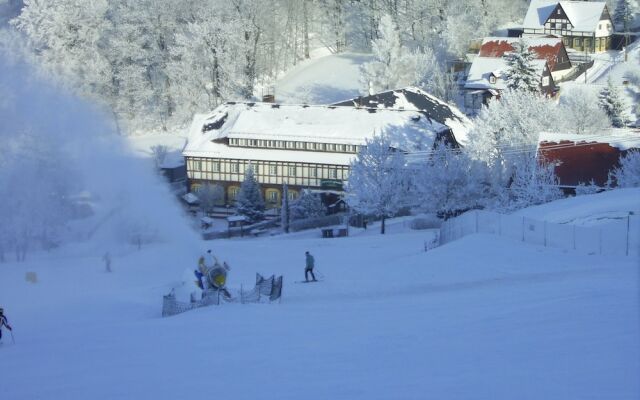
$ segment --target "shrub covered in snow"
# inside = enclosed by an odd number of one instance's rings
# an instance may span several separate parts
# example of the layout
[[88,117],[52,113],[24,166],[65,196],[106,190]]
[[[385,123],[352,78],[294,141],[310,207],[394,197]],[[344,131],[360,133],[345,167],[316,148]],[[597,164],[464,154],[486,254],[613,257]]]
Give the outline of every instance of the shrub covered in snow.
[[633,187],[640,187],[640,151],[636,150],[628,152],[625,156],[620,159],[620,166],[612,171],[609,175],[609,179],[610,185],[614,184],[618,187],[624,188]]

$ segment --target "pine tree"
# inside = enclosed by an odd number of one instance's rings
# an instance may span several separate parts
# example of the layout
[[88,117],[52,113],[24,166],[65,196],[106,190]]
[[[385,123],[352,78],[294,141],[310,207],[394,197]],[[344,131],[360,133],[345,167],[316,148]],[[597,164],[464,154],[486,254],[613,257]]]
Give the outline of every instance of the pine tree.
[[627,119],[625,115],[625,103],[617,87],[613,85],[611,78],[609,78],[607,86],[600,91],[599,100],[599,106],[605,111],[614,127],[621,127],[625,126]]
[[633,12],[633,8],[630,0],[617,0],[614,15],[613,20],[617,27],[624,32],[628,32],[630,27],[630,23],[632,22],[634,17]]
[[508,88],[515,90],[522,90],[530,92],[535,92],[539,91],[540,81],[540,77],[533,62],[535,58],[535,54],[529,49],[527,44],[522,39],[517,42],[514,51],[506,55],[505,59],[507,66],[505,73],[505,78]]
[[285,183],[283,186],[282,202],[281,209],[281,225],[285,233],[289,233],[290,213],[289,198],[288,185]]
[[256,222],[262,220],[264,216],[265,204],[261,192],[260,186],[255,176],[253,166],[249,165],[245,172],[244,180],[242,183],[236,199],[236,212],[240,215],[246,216],[250,222]]

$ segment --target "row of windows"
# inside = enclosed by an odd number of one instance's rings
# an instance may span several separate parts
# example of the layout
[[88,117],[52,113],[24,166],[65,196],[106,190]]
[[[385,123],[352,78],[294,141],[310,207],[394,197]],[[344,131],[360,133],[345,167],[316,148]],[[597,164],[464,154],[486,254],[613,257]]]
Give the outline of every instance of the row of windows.
[[336,152],[349,153],[357,153],[359,146],[355,145],[330,143],[303,142],[299,141],[264,140],[260,139],[251,139],[229,138],[229,146],[246,147],[271,148],[276,149],[298,150],[311,151]]
[[[273,203],[280,203],[281,199],[281,194],[280,190],[272,188],[267,188],[264,192],[264,197],[266,201]],[[227,187],[227,194],[229,202],[233,202],[236,198],[239,192],[240,187],[235,185]],[[287,191],[289,200],[292,201],[299,197],[298,191],[291,189]],[[201,183],[193,183],[191,186],[191,191],[197,193],[201,186]],[[223,206],[223,203],[219,204]]]
[[[329,179],[343,179],[338,172],[342,168],[334,167],[321,167],[313,165],[302,164],[298,165],[288,165],[271,163],[267,164],[263,163],[253,164],[255,175],[298,177],[321,178],[325,175]],[[238,174],[244,174],[250,164],[231,161],[223,161],[204,159],[187,159],[187,169],[190,171],[215,173]],[[322,170],[327,170],[324,174]]]

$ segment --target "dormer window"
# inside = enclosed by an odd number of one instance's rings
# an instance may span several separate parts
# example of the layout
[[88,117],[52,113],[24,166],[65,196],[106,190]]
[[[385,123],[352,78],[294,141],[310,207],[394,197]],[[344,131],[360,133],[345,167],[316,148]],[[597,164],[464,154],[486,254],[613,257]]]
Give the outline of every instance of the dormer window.
[[496,76],[492,74],[491,74],[489,78],[489,81],[491,84],[495,84],[496,82]]
[[559,8],[557,11],[558,16],[559,15],[561,15],[561,11]]

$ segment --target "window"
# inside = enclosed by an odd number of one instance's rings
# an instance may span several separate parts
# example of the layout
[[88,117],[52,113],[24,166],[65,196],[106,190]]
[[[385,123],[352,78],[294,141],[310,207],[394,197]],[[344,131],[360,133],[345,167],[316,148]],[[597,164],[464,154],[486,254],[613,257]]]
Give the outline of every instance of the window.
[[294,148],[295,145],[293,141],[287,141],[286,144],[286,148],[290,149]]
[[316,178],[318,176],[317,173],[317,168],[315,167],[309,167],[309,176],[312,178]]
[[556,23],[550,23],[550,25],[551,29],[555,29],[556,27]]
[[562,23],[562,29],[567,29],[567,23]]
[[542,86],[549,86],[549,78],[550,77],[546,76],[542,78]]
[[230,186],[232,187],[229,187],[228,192],[229,199],[232,200],[236,198],[238,194],[239,190],[239,187],[234,186]]
[[489,81],[491,84],[495,84],[496,83],[496,79],[495,75],[490,75],[489,80]]
[[298,196],[298,193],[296,191],[292,190],[288,190],[288,199],[291,201],[295,200]]
[[268,167],[268,171],[269,175],[277,175],[277,166],[275,165],[269,165]]
[[239,173],[239,164],[237,163],[231,163],[230,169],[231,171],[231,173]]
[[304,149],[304,142],[296,142],[296,149]]
[[561,11],[559,8],[557,11],[558,16],[559,15],[561,15]]
[[296,166],[289,166],[288,169],[288,175],[291,176],[296,176]]
[[602,25],[600,23],[598,26],[598,30],[601,30],[602,29]]
[[212,172],[220,172],[220,162],[214,161],[212,164]]
[[330,179],[337,179],[337,170],[334,168],[330,168],[328,172],[328,175]]
[[202,169],[201,161],[197,160],[194,160],[193,163],[193,167],[194,171],[201,171]]
[[279,201],[279,194],[278,190],[274,189],[267,189],[266,191],[266,195],[267,201],[271,202],[276,203]]

